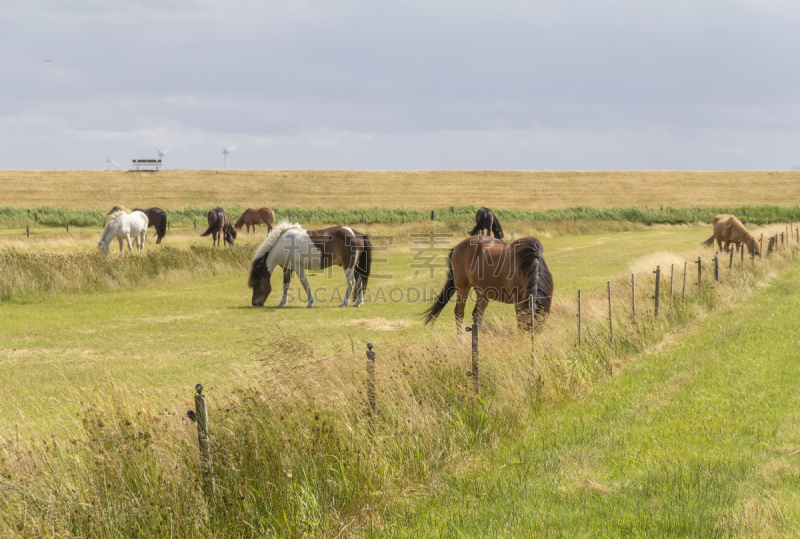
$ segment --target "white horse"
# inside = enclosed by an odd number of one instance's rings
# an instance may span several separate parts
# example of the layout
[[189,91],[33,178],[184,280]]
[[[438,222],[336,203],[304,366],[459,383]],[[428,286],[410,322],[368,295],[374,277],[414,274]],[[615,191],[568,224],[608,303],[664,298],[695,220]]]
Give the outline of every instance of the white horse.
[[123,238],[126,239],[129,250],[132,253],[131,235],[135,238],[139,255],[143,252],[147,229],[149,225],[148,217],[141,211],[134,211],[128,214],[123,210],[117,210],[112,213],[109,220],[104,228],[99,241],[97,247],[107,253],[109,252],[109,245],[114,238],[118,239],[121,254],[123,251]]

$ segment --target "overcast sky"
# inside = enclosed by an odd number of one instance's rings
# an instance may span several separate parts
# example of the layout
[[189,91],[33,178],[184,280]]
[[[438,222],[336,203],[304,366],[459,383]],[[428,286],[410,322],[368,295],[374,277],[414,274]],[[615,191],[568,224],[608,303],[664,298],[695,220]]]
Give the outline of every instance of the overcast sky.
[[800,4],[794,0],[570,0],[481,2],[446,0],[259,1],[255,0],[4,0],[0,6],[0,169],[105,168],[107,145],[111,158],[129,169],[132,158],[154,158],[158,148],[175,147],[164,159],[166,168],[223,168],[222,145],[238,145],[228,157],[228,168],[455,169],[790,169],[800,166]]

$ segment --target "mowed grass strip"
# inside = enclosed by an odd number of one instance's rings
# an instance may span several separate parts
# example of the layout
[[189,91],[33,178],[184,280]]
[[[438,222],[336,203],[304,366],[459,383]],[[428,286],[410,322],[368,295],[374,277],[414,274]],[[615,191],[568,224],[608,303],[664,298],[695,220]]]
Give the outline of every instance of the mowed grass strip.
[[395,508],[395,512],[363,532],[370,537],[797,537],[800,533],[800,398],[797,379],[800,374],[797,321],[800,312],[800,266],[796,266],[757,292],[744,306],[711,316],[700,323],[680,344],[650,355],[624,368],[617,378],[602,383],[588,399],[541,412],[524,440],[491,453],[488,461],[452,477],[425,500],[417,499]]
[[221,205],[342,208],[397,207],[426,211],[443,206],[484,205],[512,210],[535,210],[558,209],[581,205],[604,207],[669,205],[682,207],[740,204],[780,204],[800,200],[800,171],[742,171],[720,172],[676,171],[360,171],[334,170],[166,170],[155,173],[91,170],[63,171],[34,171],[0,170],[0,201],[9,206],[60,206],[68,208],[109,208],[116,204],[144,207],[151,205],[179,209],[187,205]]

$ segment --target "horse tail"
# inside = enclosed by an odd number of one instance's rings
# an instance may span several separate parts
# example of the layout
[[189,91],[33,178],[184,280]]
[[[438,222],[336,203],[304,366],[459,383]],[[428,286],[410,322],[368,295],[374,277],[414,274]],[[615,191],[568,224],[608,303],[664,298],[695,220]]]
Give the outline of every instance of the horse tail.
[[707,240],[701,243],[705,246],[712,246],[715,240],[715,234],[711,234],[713,235]]
[[365,291],[367,286],[368,280],[371,273],[372,253],[372,244],[369,236],[365,234],[362,238],[364,245],[364,249],[360,254],[355,268],[356,280],[355,294]]
[[164,213],[158,223],[154,228],[156,229],[157,239],[160,243],[161,238],[165,236],[167,229],[167,218],[166,213]]
[[477,224],[476,225],[469,233],[470,236],[474,236],[475,235],[480,231],[480,226],[481,225]]
[[441,312],[449,302],[456,290],[455,287],[453,274],[452,261],[453,250],[451,250],[448,257],[447,279],[444,287],[430,308],[424,312],[424,323],[427,324],[436,320]]
[[207,236],[213,232],[212,228],[216,227],[218,219],[217,213],[213,210],[208,213],[208,222],[209,224],[207,230],[199,236]]

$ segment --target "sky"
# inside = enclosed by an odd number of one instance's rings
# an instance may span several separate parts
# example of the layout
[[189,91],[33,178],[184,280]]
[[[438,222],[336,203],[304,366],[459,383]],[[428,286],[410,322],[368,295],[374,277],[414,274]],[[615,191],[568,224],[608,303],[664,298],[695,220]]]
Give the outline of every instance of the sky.
[[0,6],[0,169],[103,169],[109,157],[127,169],[133,159],[156,158],[156,148],[174,148],[164,156],[165,168],[212,169],[224,167],[222,146],[236,146],[227,158],[229,169],[347,169],[372,170],[467,169],[546,170],[785,170],[800,167],[800,4],[790,0],[617,0],[602,1],[342,0],[337,1],[175,0],[4,0]]

